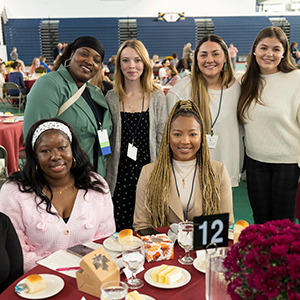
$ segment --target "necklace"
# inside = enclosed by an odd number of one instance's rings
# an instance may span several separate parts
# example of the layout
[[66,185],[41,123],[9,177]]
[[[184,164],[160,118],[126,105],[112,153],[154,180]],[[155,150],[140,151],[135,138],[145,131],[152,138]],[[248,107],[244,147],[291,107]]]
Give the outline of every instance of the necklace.
[[185,185],[185,178],[188,177],[189,174],[193,171],[195,167],[192,168],[187,175],[183,177],[177,168],[175,164],[174,165],[175,169],[182,179],[183,187],[184,189]]
[[74,185],[73,181],[72,183],[65,187],[61,189],[59,189],[55,191],[52,192],[55,193],[57,192],[61,195],[63,192],[64,191],[68,189],[72,186]]

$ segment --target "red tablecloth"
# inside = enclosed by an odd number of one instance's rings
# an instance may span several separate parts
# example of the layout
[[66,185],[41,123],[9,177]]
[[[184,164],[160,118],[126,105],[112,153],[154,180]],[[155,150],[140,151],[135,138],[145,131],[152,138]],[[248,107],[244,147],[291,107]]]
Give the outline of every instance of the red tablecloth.
[[[145,262],[145,270],[137,275],[138,278],[144,278],[144,273],[149,269],[163,263],[171,265],[179,266],[187,270],[191,275],[191,281],[182,287],[173,289],[163,289],[154,287],[145,282],[144,286],[137,290],[142,294],[148,295],[158,300],[164,300],[168,299],[173,300],[205,300],[205,275],[197,270],[192,266],[185,266],[178,263],[178,257],[184,255],[184,250],[176,244],[175,247],[175,256],[173,260],[166,261],[162,262],[150,263]],[[0,300],[20,300],[20,298],[14,291],[14,286],[22,279],[30,274],[54,274],[61,277],[65,283],[63,290],[59,293],[51,298],[54,300],[80,300],[83,295],[88,300],[100,299],[77,290],[77,286],[76,279],[70,277],[41,266],[38,266],[25,274],[3,292],[0,296]],[[158,230],[163,233],[167,231],[165,227]],[[125,281],[125,276],[121,275],[121,281]],[[103,240],[98,240],[99,244],[103,242]],[[195,252],[192,252],[192,256],[195,256]]]
[[0,145],[4,146],[7,152],[7,157],[8,173],[9,175],[14,172],[18,171],[19,157],[19,152],[23,147],[23,140],[24,142],[23,133],[23,120],[15,123],[3,123],[4,117],[0,117]]
[[36,79],[31,79],[33,80],[24,80],[25,84],[29,91],[30,91],[33,85],[36,81]]

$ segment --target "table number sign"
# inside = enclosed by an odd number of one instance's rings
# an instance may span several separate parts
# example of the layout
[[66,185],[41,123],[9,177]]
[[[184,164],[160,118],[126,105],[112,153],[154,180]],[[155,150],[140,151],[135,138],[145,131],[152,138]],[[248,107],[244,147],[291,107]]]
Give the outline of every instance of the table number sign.
[[202,248],[206,248],[207,245],[211,244],[215,244],[219,247],[223,247],[228,246],[228,235],[229,213],[225,213],[223,214],[219,214],[206,216],[194,217],[194,250]]

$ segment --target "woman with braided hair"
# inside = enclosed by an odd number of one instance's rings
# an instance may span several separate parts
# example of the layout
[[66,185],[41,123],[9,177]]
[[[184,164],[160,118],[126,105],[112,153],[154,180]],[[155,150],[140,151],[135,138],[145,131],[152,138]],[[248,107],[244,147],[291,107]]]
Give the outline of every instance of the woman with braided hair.
[[161,144],[156,162],[147,165],[143,167],[137,186],[135,210],[134,215],[134,222],[133,226],[135,230],[151,227],[162,227],[167,226],[171,223],[177,223],[186,220],[193,220],[193,216],[209,215],[228,212],[230,226],[234,221],[232,203],[232,195],[230,179],[228,173],[224,164],[210,160],[206,136],[202,133],[206,132],[204,121],[196,104],[190,100],[177,102],[173,108],[169,116],[165,126]]

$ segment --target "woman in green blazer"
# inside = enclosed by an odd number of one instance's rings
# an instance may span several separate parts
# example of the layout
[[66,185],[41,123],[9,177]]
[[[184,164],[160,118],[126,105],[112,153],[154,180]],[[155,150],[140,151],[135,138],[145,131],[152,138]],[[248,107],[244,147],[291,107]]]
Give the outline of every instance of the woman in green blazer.
[[85,36],[77,39],[72,43],[68,45],[60,58],[56,63],[53,71],[43,76],[37,80],[28,95],[24,118],[24,124],[23,129],[25,138],[30,127],[37,121],[41,119],[52,118],[56,117],[61,106],[71,98],[86,82],[86,87],[76,102],[69,107],[58,117],[68,123],[74,130],[80,142],[81,147],[88,155],[93,165],[96,172],[105,177],[105,157],[101,151],[97,131],[106,129],[109,137],[112,130],[111,116],[106,102],[101,90],[88,82],[99,70],[105,54],[103,46],[96,38]]

